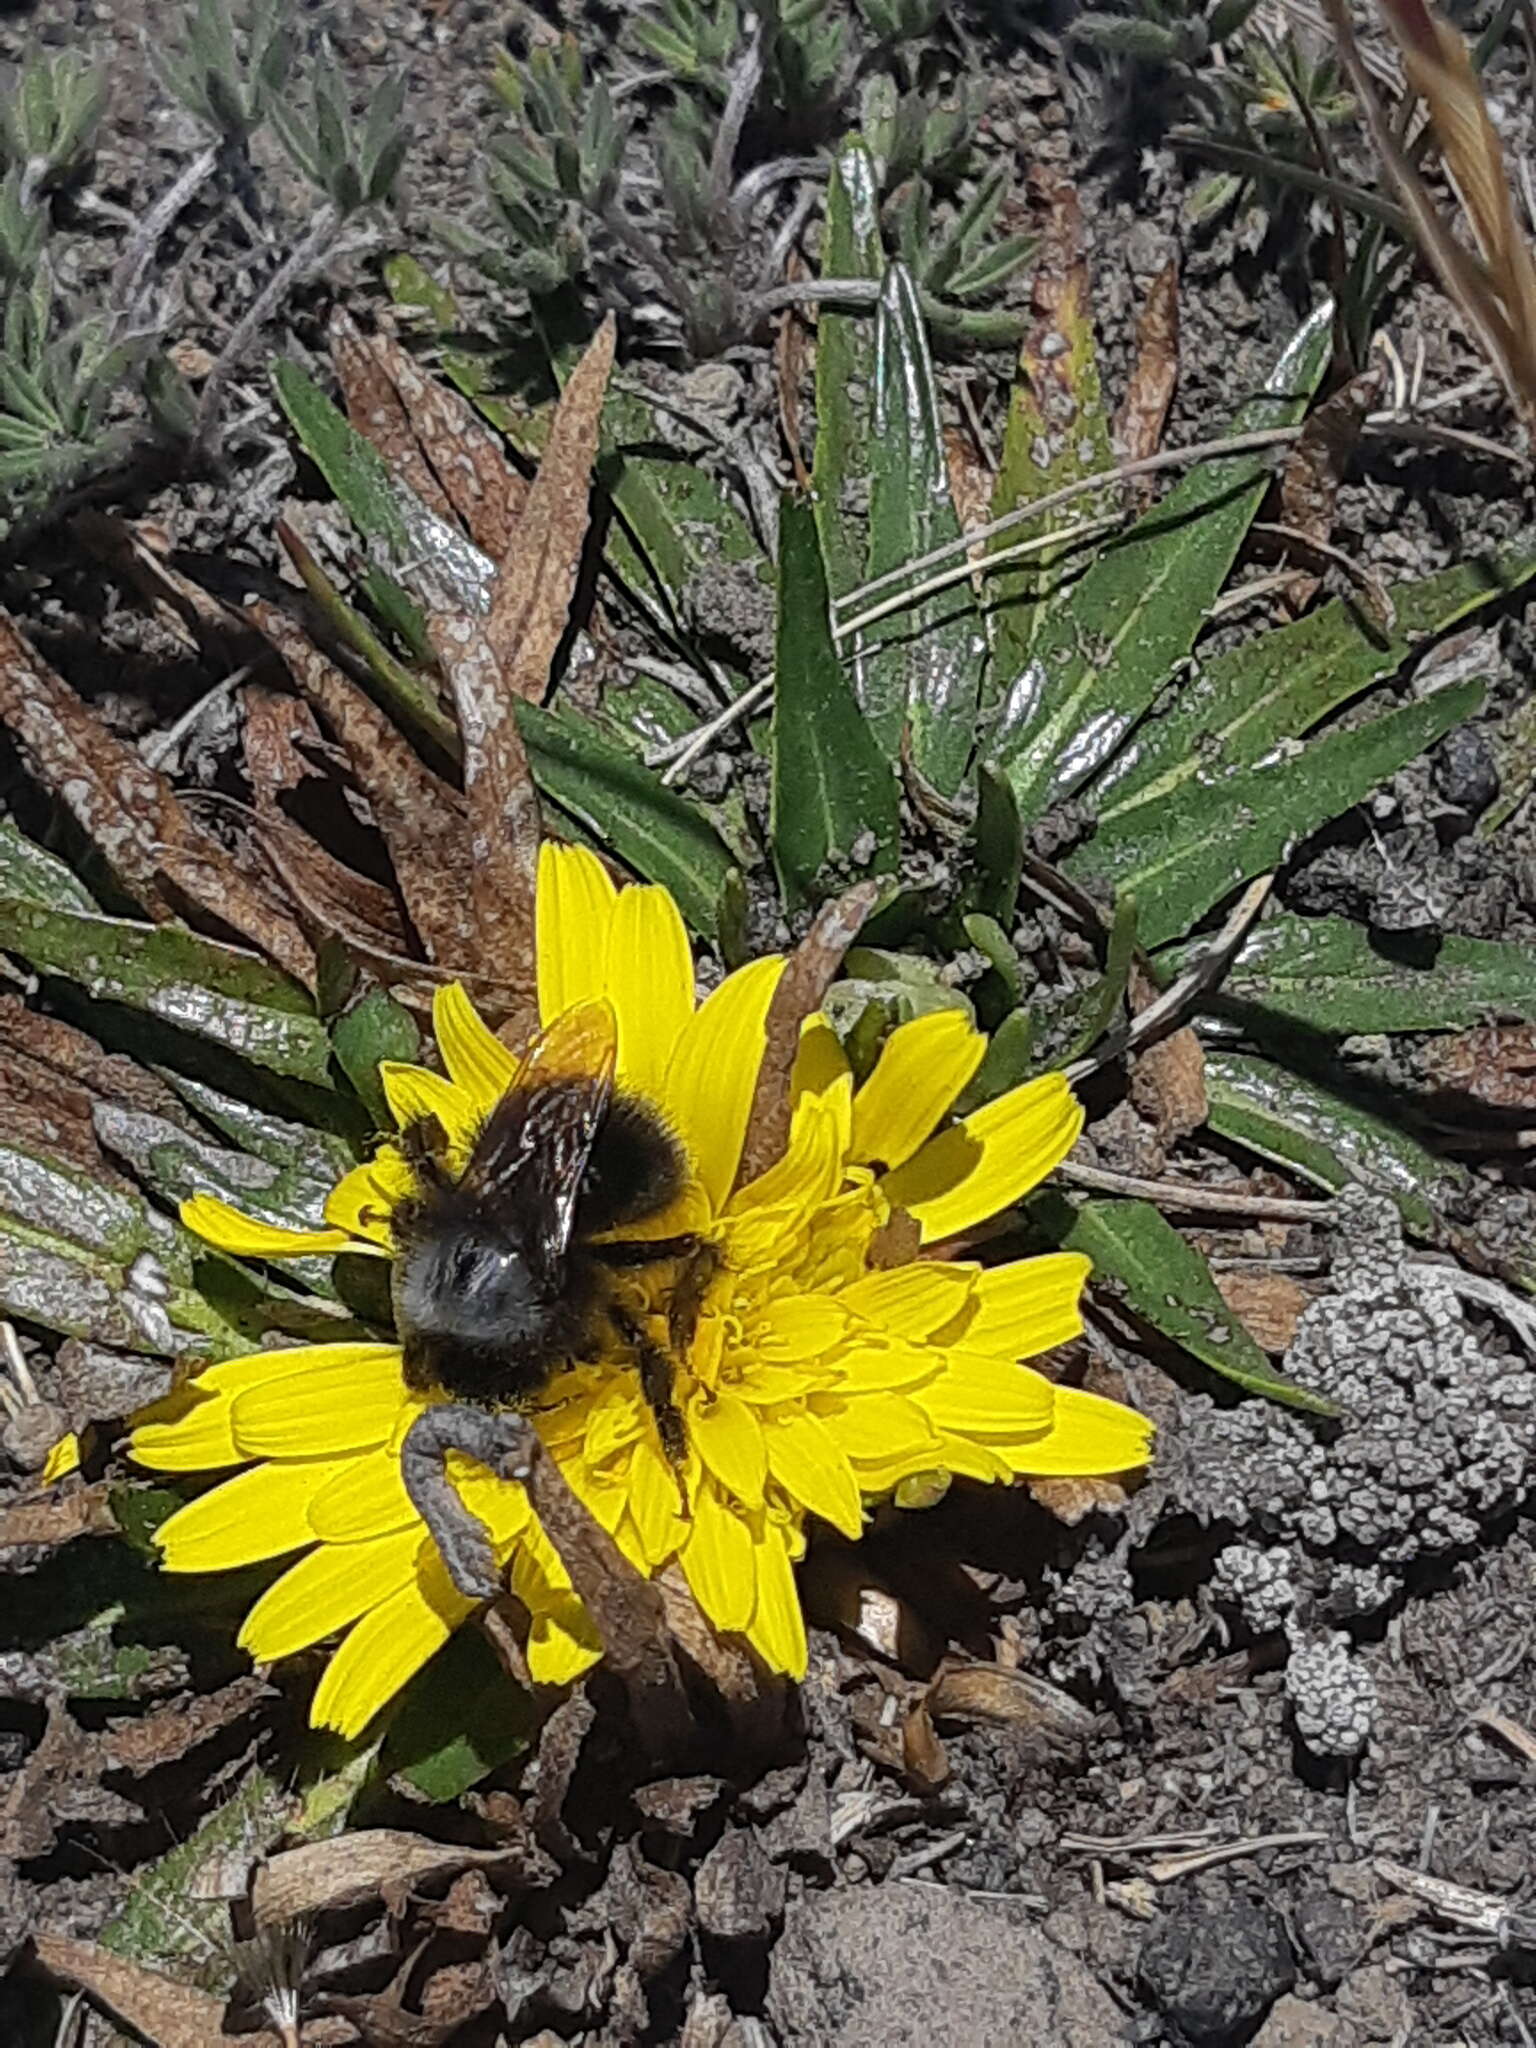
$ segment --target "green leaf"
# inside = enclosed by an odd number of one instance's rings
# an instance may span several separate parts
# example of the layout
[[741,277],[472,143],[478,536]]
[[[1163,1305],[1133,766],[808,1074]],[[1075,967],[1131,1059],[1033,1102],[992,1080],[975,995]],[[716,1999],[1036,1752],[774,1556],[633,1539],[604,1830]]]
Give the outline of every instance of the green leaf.
[[1009,929],[1016,909],[1024,854],[1022,825],[1011,786],[983,765],[977,775],[977,810],[971,837],[968,878],[964,901],[971,907]]
[[1361,800],[1480,706],[1484,687],[1476,680],[1444,688],[1354,730],[1335,732],[1308,744],[1297,756],[1234,772],[1211,788],[1192,782],[1166,803],[1140,805],[1109,824],[1063,864],[1074,880],[1134,893],[1140,909],[1142,943],[1153,948],[1186,934],[1211,907],[1251,876],[1280,864],[1299,839]]
[[407,525],[400,509],[396,486],[382,455],[346,418],[312,379],[293,363],[282,358],[272,365],[271,375],[281,406],[301,443],[362,535],[385,543],[397,556],[408,553]]
[[1067,1065],[1086,1055],[1109,1028],[1125,996],[1137,940],[1138,914],[1135,896],[1122,892],[1117,896],[1102,977],[1091,988],[1076,1032],[1062,1062]]
[[[1051,317],[1051,335],[1067,345],[1049,358],[1040,352],[1035,335],[1025,336],[1013,382],[990,517],[1003,517],[1078,480],[1114,467],[1115,459],[1109,415],[1103,397],[1085,264],[1076,264],[1063,281]],[[1049,620],[1052,594],[1065,586],[1064,564],[1083,561],[1071,543],[1059,543],[988,579],[989,617],[994,646],[993,682],[1026,674]],[[1119,502],[1111,487],[1078,500],[1055,525],[1075,524],[1113,510]],[[1050,520],[1027,522],[998,536],[990,545],[992,551],[1039,538]]]
[[1470,1176],[1462,1166],[1436,1157],[1401,1129],[1370,1108],[1264,1060],[1233,1053],[1207,1051],[1206,1070],[1210,1130],[1296,1172],[1331,1193],[1354,1181],[1392,1198],[1410,1229],[1424,1237],[1438,1236],[1437,1214],[1471,1186]]
[[[1013,783],[1026,823],[1081,785],[1110,758],[1193,646],[1267,488],[1269,473],[1265,450],[1200,463],[1125,535],[1112,542],[1056,606],[1028,663],[1007,685],[998,732],[989,752]],[[1300,418],[1326,364],[1331,340],[1332,303],[1326,301],[1309,318],[1279,361],[1263,394],[1241,407],[1230,427],[1234,434],[1291,424]]]
[[371,990],[332,1025],[331,1040],[338,1061],[380,1129],[388,1129],[392,1122],[377,1071],[382,1060],[416,1063],[421,1051],[421,1032],[412,1014],[382,989]]
[[770,831],[774,857],[787,903],[798,905],[815,898],[832,872],[893,871],[899,842],[899,803],[895,776],[858,707],[832,640],[826,579],[813,514],[805,504],[786,497],[781,513],[775,696],[771,732],[772,788]]
[[[865,519],[869,472],[874,333],[867,315],[840,312],[828,305],[820,311],[817,327],[816,376],[817,433],[812,465],[816,520],[831,593],[840,597],[861,582],[864,573]],[[822,277],[879,280],[886,268],[879,223],[879,182],[873,158],[862,137],[855,136],[843,143],[833,164],[827,193],[822,262]]]
[[515,709],[533,772],[540,789],[568,812],[605,847],[649,879],[667,886],[694,930],[712,936],[715,912],[733,861],[707,818],[628,750],[600,737],[583,717],[568,711],[519,702]]
[[1480,1022],[1491,1012],[1536,1019],[1536,955],[1527,944],[1493,942],[1444,933],[1410,959],[1383,950],[1364,927],[1343,918],[1279,915],[1264,923],[1251,936],[1222,987],[1221,999],[1263,1011],[1267,1018],[1330,1034],[1455,1030]]
[[1536,562],[1526,553],[1472,562],[1391,588],[1396,623],[1387,637],[1349,600],[1335,600],[1290,626],[1279,627],[1200,665],[1167,715],[1149,720],[1094,787],[1095,809],[1103,822],[1140,804],[1165,802],[1194,776],[1208,784],[1225,769],[1254,764],[1279,743],[1299,737],[1371,684],[1396,672],[1415,648],[1526,581],[1536,570]]
[[0,1314],[83,1339],[163,1357],[194,1349],[226,1357],[251,1348],[254,1332],[236,1325],[201,1298],[194,1285],[194,1266],[203,1248],[133,1190],[105,1183],[75,1165],[0,1141]]
[[1052,1195],[1035,1204],[1037,1213],[1044,1211],[1063,1248],[1087,1254],[1093,1261],[1095,1282],[1110,1281],[1137,1315],[1220,1375],[1253,1393],[1324,1416],[1338,1413],[1334,1404],[1276,1372],[1258,1343],[1225,1304],[1206,1260],[1149,1202],[1127,1200],[1088,1200],[1075,1210],[1061,1197]]
[[273,1072],[330,1088],[329,1049],[325,1034],[302,988],[255,956],[173,925],[146,925],[95,914],[52,910],[13,898],[0,898],[0,930],[5,948],[22,956],[39,972],[67,977],[94,999],[118,1002],[214,1043]]
[[0,819],[0,898],[71,912],[96,913],[99,907],[68,865],[24,836],[11,818]]
[[423,1797],[441,1803],[450,1802],[526,1748],[539,1719],[529,1695],[514,1689],[481,1631],[462,1627],[409,1685],[386,1733],[378,1767],[384,1776],[403,1776]]
[[[904,727],[909,729],[914,771],[945,797],[960,787],[975,740],[976,714],[987,647],[968,580],[921,603],[905,607],[861,632],[854,670],[856,691],[872,733],[890,761],[900,755]],[[957,538],[960,531],[949,490],[941,414],[922,315],[911,276],[895,263],[887,271],[875,320],[875,392],[867,573],[871,581]]]
[[101,1945],[115,1954],[162,1969],[174,1962],[206,1988],[227,1992],[231,1973],[228,1949],[228,1872],[257,1860],[282,1833],[292,1805],[291,1795],[264,1771],[253,1767],[242,1774],[239,1791],[164,1855],[136,1873],[121,1905],[99,1934]]

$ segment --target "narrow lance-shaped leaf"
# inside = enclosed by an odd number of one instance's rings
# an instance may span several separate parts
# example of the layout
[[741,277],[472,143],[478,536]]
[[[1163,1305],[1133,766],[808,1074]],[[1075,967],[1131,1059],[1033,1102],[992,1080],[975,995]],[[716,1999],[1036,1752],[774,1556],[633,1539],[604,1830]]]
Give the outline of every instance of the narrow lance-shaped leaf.
[[832,640],[826,580],[813,514],[805,504],[786,498],[781,511],[775,698],[771,734],[772,796],[770,829],[774,858],[787,901],[799,905],[817,894],[820,880],[848,881],[859,871],[891,872],[895,864],[899,831],[898,792],[894,773],[859,709]]
[[1170,711],[1143,724],[1134,743],[1095,783],[1095,808],[1102,823],[1143,804],[1165,802],[1194,776],[1208,779],[1226,768],[1255,764],[1281,741],[1295,739],[1376,681],[1395,673],[1417,647],[1523,584],[1536,569],[1529,552],[1472,561],[1390,588],[1396,623],[1386,636],[1367,621],[1354,600],[1334,600],[1292,625],[1276,628],[1198,665]]
[[1064,1248],[1087,1254],[1093,1261],[1095,1282],[1118,1290],[1133,1312],[1218,1374],[1253,1393],[1325,1416],[1337,1413],[1334,1404],[1275,1371],[1261,1347],[1224,1302],[1207,1261],[1150,1202],[1126,1200],[1089,1200],[1076,1209],[1054,1194],[1037,1203]]
[[1409,1228],[1427,1238],[1440,1235],[1436,1214],[1467,1189],[1471,1178],[1461,1165],[1434,1156],[1402,1129],[1371,1108],[1263,1059],[1211,1050],[1205,1056],[1210,1129],[1219,1136],[1242,1144],[1259,1156],[1290,1168],[1330,1193],[1354,1181],[1392,1197]]
[[[1197,466],[1123,537],[1107,548],[1054,611],[1050,626],[1025,669],[1009,682],[989,755],[1008,773],[1027,821],[1078,787],[1109,759],[1190,650],[1225,580],[1266,487],[1268,473],[1263,450],[1213,459]],[[1263,393],[1238,410],[1230,428],[1234,434],[1294,424],[1323,371],[1331,335],[1331,302],[1313,313],[1283,354]]]
[[[873,328],[867,314],[842,312],[825,305],[818,314],[816,374],[817,433],[812,465],[816,520],[831,593],[839,597],[860,582],[864,566],[864,529],[860,507],[868,485],[873,366]],[[822,268],[823,278],[880,279],[886,265],[880,236],[878,175],[867,145],[857,135],[842,145],[833,164],[827,192]]]
[[1184,935],[1213,905],[1251,876],[1279,864],[1298,840],[1358,802],[1479,707],[1483,692],[1479,681],[1444,688],[1355,730],[1328,734],[1296,756],[1232,774],[1211,787],[1190,782],[1171,803],[1141,806],[1112,823],[1064,864],[1072,877],[1134,892],[1140,906],[1142,942],[1152,948]]
[[1250,938],[1221,988],[1221,1003],[1258,1013],[1266,1025],[1296,1024],[1320,1033],[1340,1035],[1463,1029],[1492,1013],[1536,1019],[1536,955],[1529,946],[1444,934],[1424,953],[1409,959],[1384,950],[1361,925],[1338,917],[1304,918],[1281,914],[1261,925]]
[[[993,518],[1013,512],[1078,479],[1110,468],[1114,461],[1108,417],[1102,397],[1078,197],[1070,182],[1061,178],[1050,193],[1050,218],[1032,286],[1034,319],[1021,344],[991,508]],[[994,644],[994,682],[1026,671],[1050,617],[1050,594],[1062,584],[1063,549],[1060,545],[988,580],[988,611]],[[1074,524],[1108,510],[1115,501],[1103,492],[1078,500],[1061,523]],[[1039,537],[1039,525],[1030,522],[997,537],[993,550]]]
[[[969,583],[961,583],[919,604],[909,606],[865,629],[855,672],[858,695],[875,738],[890,760],[900,751],[904,726],[910,729],[911,762],[918,775],[947,797],[959,788],[974,745],[976,714],[987,645]],[[890,266],[876,311],[875,411],[867,569],[871,581],[958,537],[959,525],[950,495],[940,410],[918,295],[904,267]]]

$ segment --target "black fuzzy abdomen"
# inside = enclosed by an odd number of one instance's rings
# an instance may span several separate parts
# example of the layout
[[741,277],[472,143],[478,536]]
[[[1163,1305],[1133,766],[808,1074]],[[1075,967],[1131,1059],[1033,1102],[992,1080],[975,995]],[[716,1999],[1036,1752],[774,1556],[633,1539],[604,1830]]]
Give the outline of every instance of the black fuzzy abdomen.
[[616,1096],[610,1105],[594,1142],[577,1210],[576,1235],[585,1238],[654,1216],[670,1205],[686,1183],[686,1163],[681,1146],[651,1106],[635,1097]]

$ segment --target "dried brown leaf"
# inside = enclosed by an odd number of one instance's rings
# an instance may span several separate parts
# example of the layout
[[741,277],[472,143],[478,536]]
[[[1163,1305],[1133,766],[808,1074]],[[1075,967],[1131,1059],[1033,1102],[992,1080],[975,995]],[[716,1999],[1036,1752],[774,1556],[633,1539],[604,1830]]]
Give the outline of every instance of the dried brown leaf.
[[350,2020],[359,2030],[360,2039],[371,2048],[446,2048],[462,2035],[464,2028],[493,2003],[496,1994],[488,1962],[446,1966],[430,1979],[426,1994],[432,2010],[415,2014],[402,2003],[396,1986],[385,1992],[360,1995],[325,1993],[318,2002],[328,2011]]
[[273,894],[252,880],[233,857],[195,823],[168,779],[108,731],[92,711],[30,647],[8,615],[0,611],[0,723],[9,728],[33,777],[70,811],[125,889],[159,922],[181,915],[186,903],[235,931],[306,986],[313,987],[314,955],[295,920]]
[[1495,1109],[1517,1111],[1536,1109],[1536,1026],[1521,1024],[1496,1024],[1473,1027],[1462,1032],[1428,1041],[1414,1053],[1414,1071],[1440,1092],[1465,1097]]
[[264,815],[276,809],[278,797],[323,774],[314,756],[328,749],[307,703],[289,692],[249,683],[241,692],[243,762],[256,809]]
[[937,1733],[927,1703],[920,1702],[906,1716],[902,1725],[902,1749],[904,1772],[908,1782],[919,1793],[925,1794],[940,1790],[952,1774],[945,1748]]
[[141,1774],[180,1760],[193,1750],[248,1716],[271,1694],[265,1680],[249,1673],[214,1691],[162,1707],[138,1719],[122,1722],[108,1731],[102,1744],[109,1766]]
[[526,1037],[537,1021],[534,932],[538,855],[542,832],[539,802],[517,720],[515,699],[489,634],[489,625],[466,614],[430,616],[429,633],[454,701],[463,747],[465,850],[469,865],[468,910],[475,932],[468,957],[513,992],[508,1025],[518,1038]]
[[[1295,533],[1324,546],[1330,542],[1339,490],[1360,436],[1366,416],[1379,401],[1383,380],[1380,372],[1372,368],[1351,379],[1309,415],[1285,462],[1280,481],[1281,519]],[[1304,607],[1320,587],[1320,576],[1307,571],[1297,571],[1285,586],[1286,600],[1294,611]]]
[[[780,431],[799,489],[809,495],[813,488],[811,474],[804,457],[800,392],[806,376],[807,345],[810,331],[796,308],[789,308],[784,315],[775,338],[774,351],[775,383]],[[785,274],[794,280],[805,275],[805,266],[797,251],[793,251]]]
[[339,862],[302,829],[276,813],[262,818],[252,830],[255,848],[286,891],[307,934],[316,945],[330,936],[352,947],[404,955],[410,942],[395,893]]
[[1113,1477],[1031,1477],[1025,1483],[1032,1497],[1065,1526],[1076,1526],[1091,1514],[1103,1512],[1119,1512],[1130,1498],[1127,1488]]
[[201,1989],[177,1982],[94,1943],[56,1934],[38,1933],[32,1940],[37,1963],[49,1974],[80,1990],[119,2024],[126,2026],[157,2048],[217,2048],[224,2043],[275,2044],[277,2037],[269,2031],[231,2035],[224,2032],[224,2001]]
[[380,1828],[356,1830],[278,1852],[257,1870],[252,1884],[251,1911],[257,1929],[287,1924],[304,1915],[353,1907],[376,1897],[401,1901],[414,1886],[431,1883],[470,1868],[495,1868],[517,1884],[531,1887],[552,1881],[556,1869],[547,1857],[523,1839],[484,1850],[432,1839],[401,1830]]
[[126,1056],[106,1052],[94,1039],[62,1020],[31,1009],[16,995],[0,995],[0,1076],[8,1066],[30,1075],[39,1085],[77,1087],[92,1099],[155,1115],[191,1132],[198,1128],[178,1095],[159,1077]]
[[135,523],[88,508],[75,515],[70,531],[124,583],[135,589],[161,620],[191,647],[195,647],[221,667],[233,665],[249,635],[239,612],[178,570],[167,558],[171,544],[163,530],[146,522]]
[[602,410],[614,357],[616,326],[610,314],[570,376],[555,411],[541,460],[507,551],[500,558],[486,634],[499,662],[503,690],[513,696],[541,703],[548,691],[553,660],[566,628],[588,526],[592,473],[598,450]]
[[1194,1028],[1185,1026],[1138,1052],[1131,1073],[1131,1095],[1137,1109],[1152,1122],[1163,1145],[1168,1145],[1200,1128],[1207,1119],[1208,1108],[1203,1051]]
[[365,337],[349,314],[338,308],[332,315],[329,332],[331,355],[350,424],[379,451],[392,475],[440,519],[455,524],[453,505],[423,450],[403,396],[389,372],[377,340]]
[[278,606],[259,598],[247,606],[248,617],[282,658],[299,690],[324,720],[342,746],[388,848],[404,903],[430,960],[455,969],[476,962],[469,853],[460,794],[434,774],[369,696],[313,644],[297,621]]
[[67,1492],[52,1494],[39,1501],[21,1501],[0,1513],[0,1549],[25,1547],[56,1548],[81,1536],[112,1536],[120,1533],[110,1507],[108,1482],[99,1482]]
[[1023,1671],[996,1664],[957,1665],[942,1672],[928,1690],[928,1707],[935,1721],[952,1720],[968,1724],[985,1723],[1038,1729],[1057,1738],[1081,1739],[1092,1733],[1097,1718],[1065,1692]]
[[1113,438],[1117,454],[1127,462],[1146,459],[1158,453],[1177,380],[1179,343],[1179,280],[1176,260],[1170,259],[1152,282],[1136,325],[1135,355],[1125,397],[1114,424]]
[[1217,1286],[1228,1307],[1262,1347],[1273,1355],[1282,1355],[1289,1349],[1300,1316],[1312,1298],[1292,1277],[1281,1273],[1256,1270],[1217,1272]]
[[820,908],[806,935],[792,953],[781,977],[768,1013],[765,1049],[759,1070],[737,1183],[748,1184],[781,1156],[788,1142],[790,1115],[789,1083],[804,1021],[817,1011],[848,950],[878,898],[880,885],[872,881],[859,884]]
[[458,391],[430,375],[394,337],[382,333],[358,345],[372,357],[372,370],[365,370],[352,347],[348,348],[349,372],[356,377],[359,402],[378,416],[389,443],[387,447],[353,408],[351,384],[343,377],[352,422],[378,445],[397,474],[443,518],[456,522],[482,551],[500,563],[507,553],[527,498],[529,484],[508,459],[501,442],[476,409]]

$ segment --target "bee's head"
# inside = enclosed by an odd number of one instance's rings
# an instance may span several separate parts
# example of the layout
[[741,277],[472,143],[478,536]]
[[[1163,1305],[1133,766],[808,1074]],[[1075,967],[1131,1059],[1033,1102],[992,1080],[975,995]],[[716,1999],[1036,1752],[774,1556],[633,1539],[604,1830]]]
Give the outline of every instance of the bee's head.
[[486,1349],[528,1342],[539,1334],[549,1309],[539,1297],[524,1257],[504,1236],[460,1224],[450,1231],[429,1232],[405,1247],[394,1267],[393,1288],[396,1317],[402,1336]]

